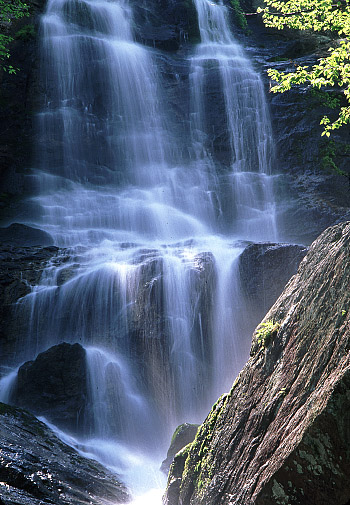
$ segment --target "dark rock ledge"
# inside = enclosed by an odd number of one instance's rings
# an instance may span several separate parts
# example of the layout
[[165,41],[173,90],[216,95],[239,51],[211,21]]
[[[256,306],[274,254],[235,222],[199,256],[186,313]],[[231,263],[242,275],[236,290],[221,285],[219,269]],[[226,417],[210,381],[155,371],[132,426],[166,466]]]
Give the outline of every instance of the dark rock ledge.
[[5,228],[0,228],[0,243],[19,247],[42,246],[53,246],[53,239],[49,234],[42,230],[30,227],[26,225],[18,223],[12,223],[11,225]]
[[194,441],[176,456],[169,475],[168,488],[164,503],[170,505],[349,505],[350,500],[350,285],[350,222],[329,228],[313,243],[295,275],[264,319],[265,326],[254,332],[250,359],[236,380],[230,392],[220,398],[199,430]]
[[16,311],[16,304],[18,300],[31,292],[32,286],[39,284],[44,269],[50,261],[59,261],[63,263],[68,257],[63,250],[53,246],[42,247],[40,246],[24,246],[20,247],[11,244],[1,243],[0,248],[0,351],[2,363],[10,364],[16,362],[16,349],[18,349],[18,335],[27,333],[28,320],[22,317],[19,317]]
[[127,503],[130,499],[126,487],[117,481],[116,476],[104,468],[97,462],[82,457],[72,449],[59,440],[48,427],[26,411],[0,403],[0,505],[104,505],[122,503]]

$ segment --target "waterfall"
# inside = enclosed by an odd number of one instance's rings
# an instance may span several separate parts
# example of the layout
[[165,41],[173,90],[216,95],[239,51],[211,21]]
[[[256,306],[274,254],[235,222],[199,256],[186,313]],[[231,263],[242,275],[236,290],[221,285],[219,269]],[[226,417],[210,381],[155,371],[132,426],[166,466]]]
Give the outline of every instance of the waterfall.
[[[272,168],[273,156],[272,132],[261,79],[231,34],[224,4],[196,0],[201,41],[187,58],[190,112],[187,121],[191,126],[179,137],[168,112],[166,91],[158,69],[158,52],[136,42],[133,32],[133,9],[127,0],[50,0],[41,21],[41,73],[47,101],[38,116],[37,168],[36,173],[37,195],[32,199],[38,213],[29,223],[50,233],[63,252],[46,268],[41,283],[18,304],[28,318],[27,343],[17,350],[18,362],[33,359],[38,353],[62,341],[83,344],[87,357],[90,418],[80,439],[79,448],[117,470],[134,465],[133,458],[124,458],[123,448],[149,455],[166,452],[169,434],[179,422],[200,422],[217,395],[225,391],[247,357],[246,343],[241,342],[242,312],[237,260],[246,240],[276,240],[277,234]],[[226,154],[221,160],[211,141],[213,125],[220,121]],[[220,106],[220,117],[214,118],[215,105],[209,101],[214,92]],[[186,136],[189,140],[188,157],[179,146]]]
[[[220,3],[199,0],[195,0],[198,14],[201,42],[191,60],[191,81],[192,107],[194,118],[194,138],[200,145],[209,146],[213,120],[203,103],[206,92],[212,92],[215,87],[219,89],[223,103],[220,121],[225,123],[229,170],[221,186],[230,188],[227,194],[220,192],[221,200],[226,200],[231,208],[224,211],[225,221],[228,231],[248,240],[276,240],[277,234],[276,215],[273,192],[273,179],[271,175],[271,164],[274,157],[271,126],[268,109],[264,96],[263,86],[260,78],[253,68],[229,30],[227,9]],[[224,209],[225,205],[224,201],[219,208]]]
[[11,396],[14,388],[18,370],[18,368],[16,368],[3,376],[0,380],[0,398],[3,403],[9,403],[11,400]]

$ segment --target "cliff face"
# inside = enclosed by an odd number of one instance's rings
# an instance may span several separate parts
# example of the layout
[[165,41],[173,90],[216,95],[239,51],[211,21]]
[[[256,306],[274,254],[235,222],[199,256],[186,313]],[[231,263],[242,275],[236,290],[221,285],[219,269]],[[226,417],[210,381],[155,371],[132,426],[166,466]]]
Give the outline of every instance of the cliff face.
[[[293,87],[288,92],[275,94],[268,91],[272,84],[265,72],[270,68],[285,72],[293,72],[296,66],[311,66],[317,64],[318,59],[327,55],[328,49],[336,44],[328,35],[287,29],[281,30],[265,28],[260,15],[248,15],[247,20],[251,34],[248,36],[236,35],[248,50],[258,68],[265,83],[273,126],[276,151],[275,171],[282,174],[285,186],[279,185],[278,195],[283,198],[284,208],[280,221],[286,234],[284,240],[292,242],[310,243],[327,227],[350,219],[349,208],[349,155],[350,129],[346,127],[333,132],[330,139],[321,136],[322,128],[320,121],[324,115],[328,115],[333,122],[337,113],[330,104],[330,97],[340,99],[341,95],[335,90],[315,90],[305,85]],[[255,12],[257,7],[263,5],[263,0],[240,0],[246,12],[251,13]]]
[[221,397],[201,427],[194,442],[177,456],[171,469],[165,503],[169,505],[206,505],[210,504],[251,505],[347,505],[350,501],[350,332],[349,328],[350,308],[350,262],[350,223],[345,223],[328,229],[314,242],[295,275],[254,334],[250,359],[228,394]]
[[[11,364],[17,360],[15,348],[21,335],[27,335],[28,327],[28,318],[19,310],[18,301],[31,292],[32,286],[38,285],[44,269],[50,260],[54,260],[60,249],[53,246],[44,247],[36,246],[20,247],[7,244],[0,232],[0,266],[0,347],[1,363]],[[34,235],[35,230],[28,228],[32,237]],[[26,343],[22,341],[22,348]]]
[[15,217],[18,221],[26,218],[26,213],[21,204],[21,198],[29,193],[31,189],[29,181],[25,179],[25,175],[29,175],[33,156],[35,114],[39,111],[43,93],[39,80],[39,59],[38,40],[39,18],[45,6],[45,0],[29,0],[26,4],[28,5],[30,16],[15,20],[10,24],[0,24],[0,33],[8,34],[13,38],[13,42],[9,45],[10,58],[7,62],[16,69],[16,74],[11,74],[3,70],[0,64],[0,209],[1,213],[0,222],[4,226]]

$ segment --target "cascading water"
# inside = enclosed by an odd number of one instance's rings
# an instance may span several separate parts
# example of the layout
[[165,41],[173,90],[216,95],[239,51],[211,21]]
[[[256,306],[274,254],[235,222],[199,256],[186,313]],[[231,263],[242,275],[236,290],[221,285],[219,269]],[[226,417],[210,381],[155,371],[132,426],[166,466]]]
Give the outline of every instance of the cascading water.
[[[38,353],[59,342],[81,342],[87,353],[90,418],[78,444],[83,450],[120,471],[135,464],[135,458],[125,457],[125,449],[163,455],[171,430],[182,421],[199,421],[217,396],[230,384],[246,357],[245,345],[239,339],[241,327],[237,262],[244,240],[275,240],[277,236],[271,170],[273,154],[271,129],[260,79],[230,33],[225,6],[204,0],[195,0],[202,40],[189,59],[190,111],[190,156],[186,159],[177,146],[179,142],[172,128],[156,67],[157,53],[135,42],[132,33],[132,8],[126,0],[50,0],[42,20],[42,76],[47,96],[46,106],[39,115],[38,168],[37,172],[38,192],[35,201],[39,217],[30,223],[51,233],[57,246],[64,247],[64,261],[57,258],[45,271],[41,284],[20,302],[20,309],[28,312],[29,330],[17,354],[18,362],[34,358]],[[228,155],[224,164],[217,161],[210,141],[212,105],[204,100],[214,82],[222,108]],[[3,383],[8,396],[11,380]]]
[[[273,179],[271,175],[271,166],[273,154],[272,132],[262,84],[259,76],[253,69],[238,44],[234,40],[227,24],[227,11],[223,6],[207,1],[195,0],[198,14],[199,26],[202,42],[198,46],[195,54],[191,59],[191,78],[192,108],[195,119],[193,136],[198,145],[207,146],[203,153],[206,157],[212,132],[212,119],[207,113],[204,102],[205,92],[210,91],[213,85],[219,86],[223,103],[223,115],[219,119],[226,124],[226,142],[228,149],[228,161],[230,169],[227,175],[227,180],[221,183],[222,189],[220,193],[222,201],[220,208],[224,213],[224,220],[229,232],[250,240],[276,239],[277,235],[276,216],[273,193]],[[225,186],[230,189],[225,194]]]

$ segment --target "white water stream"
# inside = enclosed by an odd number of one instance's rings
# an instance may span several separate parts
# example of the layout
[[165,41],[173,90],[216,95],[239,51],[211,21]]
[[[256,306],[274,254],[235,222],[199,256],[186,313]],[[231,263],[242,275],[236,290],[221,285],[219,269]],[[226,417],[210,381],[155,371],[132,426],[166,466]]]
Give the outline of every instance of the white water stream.
[[[230,32],[226,8],[219,2],[196,0],[201,39],[189,59],[190,144],[192,155],[185,159],[179,146],[182,142],[172,128],[159,71],[157,52],[134,42],[132,5],[126,0],[50,0],[41,23],[42,74],[48,101],[39,116],[38,168],[36,177],[38,217],[31,224],[51,233],[57,246],[69,248],[62,263],[55,261],[46,270],[41,283],[20,304],[29,314],[28,334],[18,353],[18,363],[33,358],[40,352],[60,342],[79,342],[86,348],[91,410],[89,427],[79,440],[70,439],[72,444],[122,475],[136,492],[136,503],[156,503],[158,474],[153,469],[165,455],[171,431],[180,422],[200,422],[217,396],[227,389],[247,357],[247,343],[240,340],[243,319],[237,262],[245,241],[277,240],[277,230],[271,166],[274,154],[271,128],[261,80]],[[219,88],[228,155],[225,168],[216,161],[210,138],[212,132],[211,115],[215,109],[210,90],[214,83]],[[10,380],[4,381],[2,398],[9,395]]]

